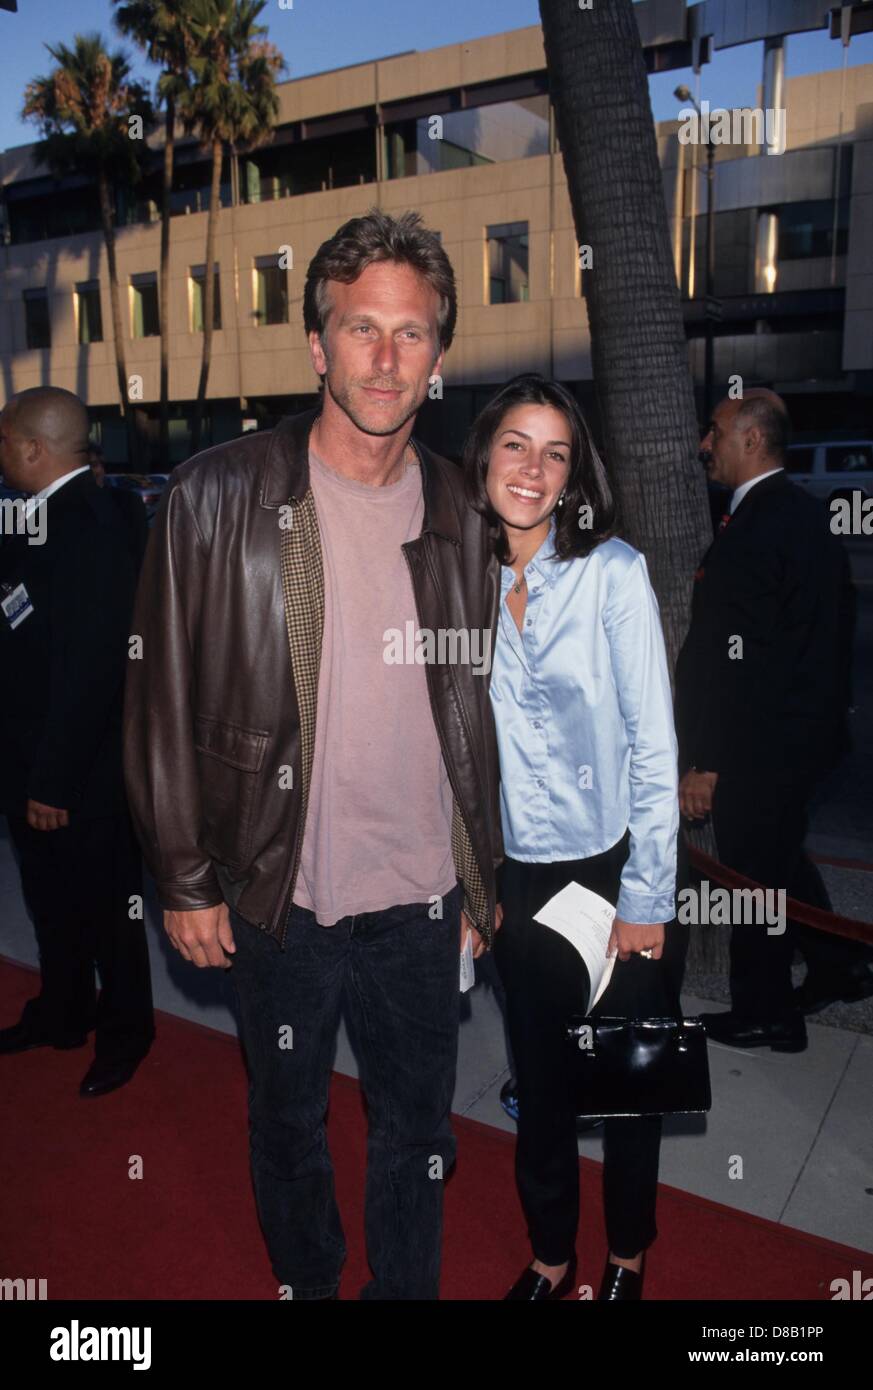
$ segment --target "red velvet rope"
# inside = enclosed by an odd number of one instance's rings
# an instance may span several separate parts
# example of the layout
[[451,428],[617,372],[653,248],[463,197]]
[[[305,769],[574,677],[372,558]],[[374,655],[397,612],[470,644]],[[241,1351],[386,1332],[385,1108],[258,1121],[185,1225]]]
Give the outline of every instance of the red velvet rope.
[[[863,922],[836,914],[787,897],[786,914],[789,920],[832,934],[873,945],[873,924]],[[765,886],[730,868],[689,844],[689,855],[691,863],[705,877],[729,888],[761,889]],[[857,867],[852,861],[842,861],[842,867]],[[819,862],[838,862],[819,859]]]

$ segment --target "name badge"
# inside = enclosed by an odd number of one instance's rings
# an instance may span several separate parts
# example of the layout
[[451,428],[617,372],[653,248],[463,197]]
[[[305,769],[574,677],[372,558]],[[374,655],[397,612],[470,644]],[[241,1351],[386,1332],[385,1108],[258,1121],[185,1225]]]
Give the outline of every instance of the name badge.
[[22,623],[34,610],[32,602],[24,584],[20,583],[0,600],[0,606],[11,628],[14,629]]

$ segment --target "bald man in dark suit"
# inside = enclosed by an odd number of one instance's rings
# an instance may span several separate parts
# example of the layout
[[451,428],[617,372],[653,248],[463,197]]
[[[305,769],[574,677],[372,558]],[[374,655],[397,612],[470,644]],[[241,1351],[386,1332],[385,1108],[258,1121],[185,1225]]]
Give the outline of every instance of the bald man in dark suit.
[[[711,480],[730,490],[728,507],[696,577],[691,626],[676,667],[676,711],[681,760],[680,807],[686,818],[711,817],[721,862],[761,884],[817,907],[831,907],[822,879],[804,852],[808,804],[815,788],[842,750],[848,690],[846,654],[851,593],[845,551],[830,530],[826,507],[788,481],[783,465],[789,422],[783,401],[771,391],[753,390],[718,404],[703,445]],[[805,927],[769,933],[767,925],[734,921],[731,937],[731,1011],[704,1015],[709,1036],[730,1045],[800,1052],[807,1046],[804,1013],[837,997],[856,1001],[873,993],[870,949]],[[809,974],[798,991],[792,991],[791,964],[795,945],[805,957]]]
[[[124,516],[93,478],[87,460],[87,412],[73,393],[48,387],[20,392],[0,414],[0,467],[7,485],[31,495],[19,526],[6,526],[0,550],[0,801],[19,860],[24,895],[35,926],[40,953],[41,989],[16,1024],[0,1030],[0,1053],[11,1054],[42,1046],[66,1049],[84,1045],[89,1031],[95,1029],[95,1058],[79,1089],[86,1098],[104,1094],[130,1081],[154,1036],[149,964],[142,912],[141,865],[125,802],[121,750],[121,710],[138,555]],[[103,988],[97,998],[95,966]]]

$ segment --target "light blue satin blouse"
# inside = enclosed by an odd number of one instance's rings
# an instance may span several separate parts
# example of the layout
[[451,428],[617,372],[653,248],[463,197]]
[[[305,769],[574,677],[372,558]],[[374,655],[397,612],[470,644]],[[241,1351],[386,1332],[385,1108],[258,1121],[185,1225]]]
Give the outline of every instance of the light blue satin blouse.
[[674,916],[677,835],[678,831],[677,754],[669,679],[658,608],[643,555],[618,538],[601,542],[587,557],[554,560],[554,522],[549,536],[526,567],[528,599],[521,634],[505,602],[516,577],[508,566],[502,566],[500,612],[490,685],[500,755],[502,826],[507,857],[537,863],[590,857],[606,851],[630,831],[629,857],[623,869],[617,915],[630,923],[668,922]]

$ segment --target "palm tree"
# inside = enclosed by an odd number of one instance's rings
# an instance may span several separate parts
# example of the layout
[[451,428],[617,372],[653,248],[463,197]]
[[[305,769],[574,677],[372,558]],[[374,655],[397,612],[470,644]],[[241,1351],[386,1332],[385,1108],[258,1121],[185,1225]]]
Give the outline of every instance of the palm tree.
[[109,54],[100,33],[74,36],[72,49],[64,44],[44,45],[57,65],[49,76],[35,78],[27,84],[22,115],[39,122],[44,135],[34,148],[35,159],[46,164],[57,177],[66,172],[90,173],[97,182],[103,236],[106,248],[119,397],[127,431],[129,463],[136,468],[138,452],[134,418],[129,399],[116,259],[114,186],[131,187],[140,180],[146,140],[131,139],[130,116],[142,117],[144,128],[152,123],[153,115],[146,88],[130,79],[130,63],[122,50]]
[[188,89],[191,59],[194,41],[189,22],[190,0],[112,0],[116,7],[115,22],[119,30],[144,50],[149,60],[163,68],[157,87],[158,102],[164,105],[164,140],[162,186],[159,306],[160,351],[159,458],[161,468],[167,467],[169,451],[169,257],[176,118],[178,102]]
[[617,491],[627,538],[646,554],[659,602],[672,667],[687,628],[693,574],[711,536],[704,480],[696,459],[699,442],[691,377],[644,61],[632,0],[612,0],[581,10],[576,0],[539,0],[551,95],[579,244],[592,247],[590,272],[583,277],[591,334],[594,382],[602,423],[606,455]]
[[200,375],[192,431],[192,452],[199,450],[211,358],[214,306],[214,256],[219,207],[221,172],[226,145],[246,144],[250,148],[262,143],[270,136],[279,108],[274,79],[286,66],[276,48],[260,38],[268,30],[256,22],[267,0],[190,0],[189,7],[196,50],[191,59],[192,83],[181,99],[180,116],[187,132],[195,133],[211,152],[212,164],[205,262],[203,343]]

